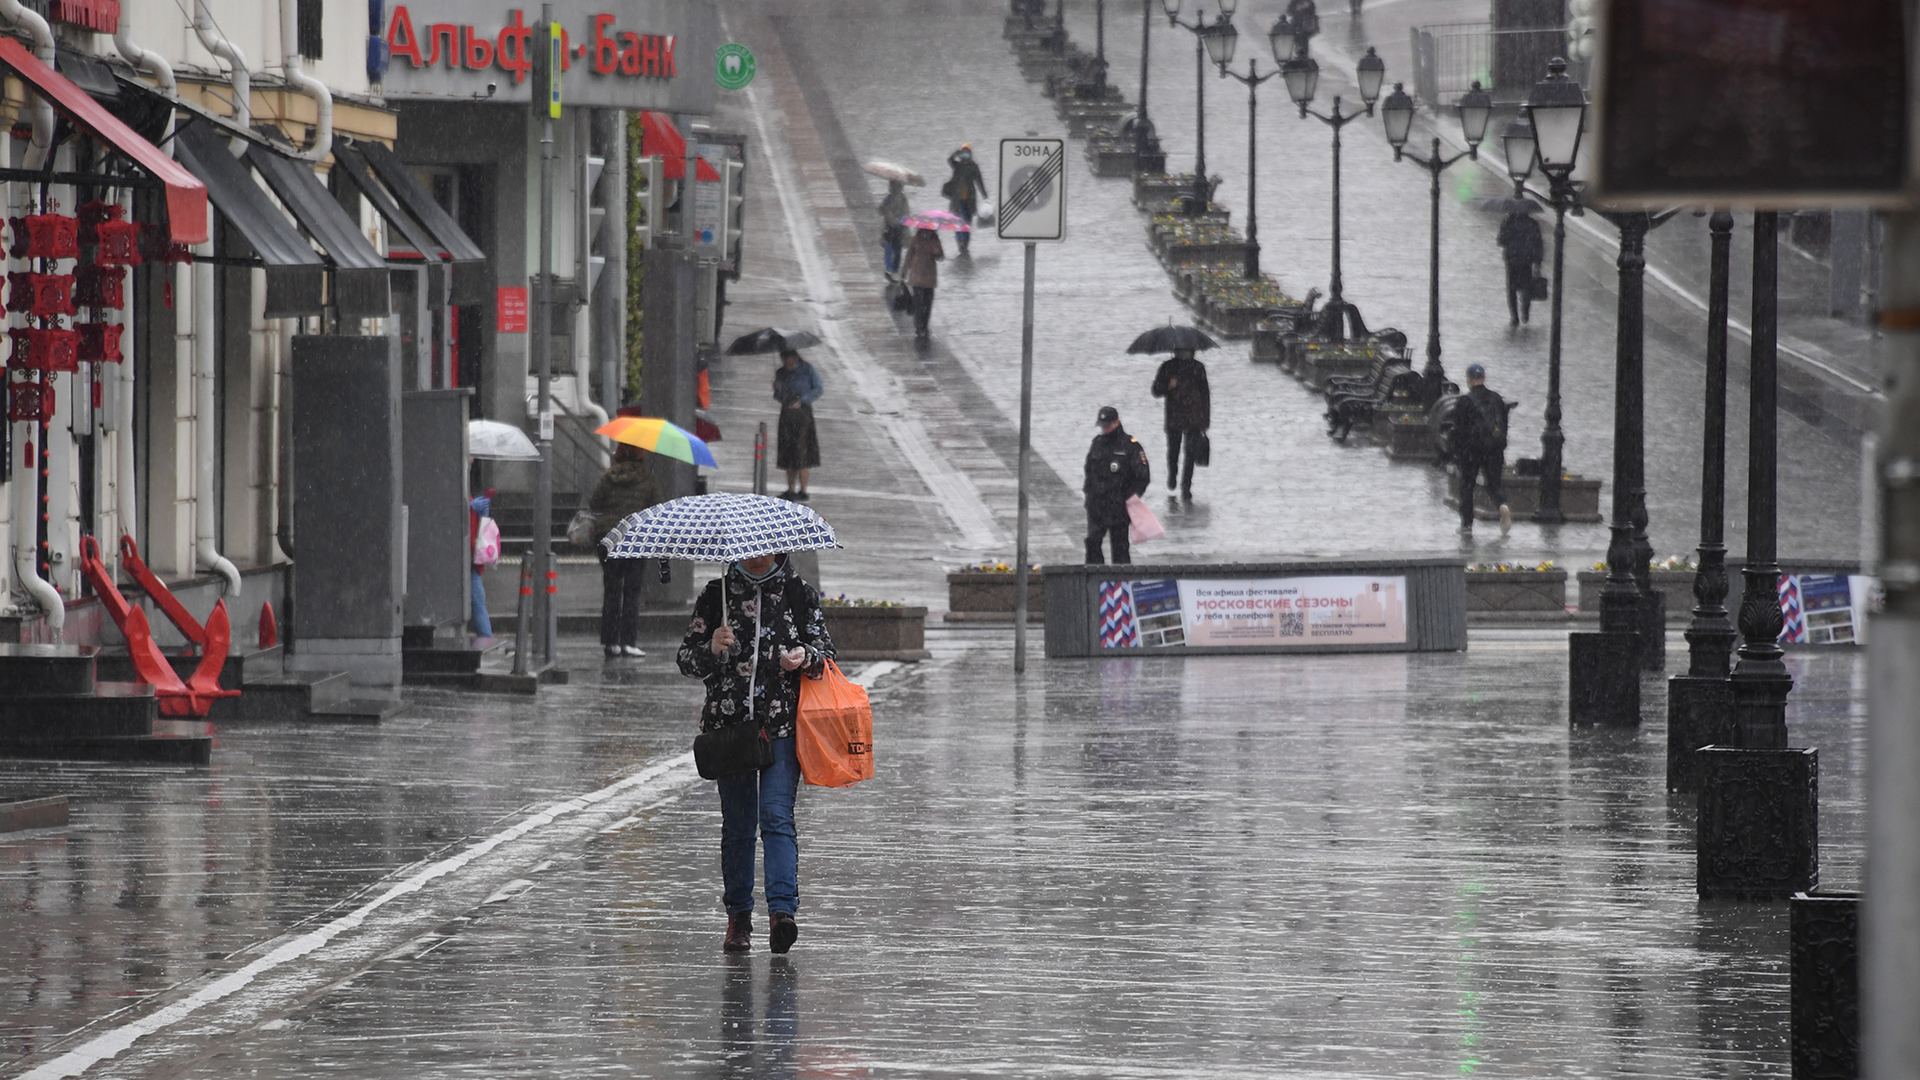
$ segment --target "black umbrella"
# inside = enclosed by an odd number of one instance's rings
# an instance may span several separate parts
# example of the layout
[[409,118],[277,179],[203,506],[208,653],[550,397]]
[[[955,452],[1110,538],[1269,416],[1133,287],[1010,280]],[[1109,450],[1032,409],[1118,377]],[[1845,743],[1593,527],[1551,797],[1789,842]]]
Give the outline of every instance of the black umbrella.
[[820,340],[810,332],[772,327],[767,327],[744,335],[733,341],[725,352],[730,355],[777,353],[820,345]]
[[1516,213],[1531,215],[1538,213],[1540,209],[1537,203],[1527,199],[1508,196],[1496,196],[1472,200],[1471,204],[1474,209],[1490,213],[1509,214]]
[[1197,351],[1217,347],[1217,342],[1205,333],[1195,327],[1167,325],[1150,330],[1140,335],[1127,349],[1128,354],[1145,354],[1168,353],[1184,350]]

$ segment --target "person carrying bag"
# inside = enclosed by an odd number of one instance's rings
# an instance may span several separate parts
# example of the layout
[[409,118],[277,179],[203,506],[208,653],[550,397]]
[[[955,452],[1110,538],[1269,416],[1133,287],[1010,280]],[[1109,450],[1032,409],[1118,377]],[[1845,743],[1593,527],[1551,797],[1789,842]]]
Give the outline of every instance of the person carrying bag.
[[822,677],[801,682],[796,748],[803,779],[813,786],[846,787],[874,776],[872,709],[866,689],[845,678],[833,661],[828,661]]
[[795,744],[802,684],[822,678],[835,654],[817,591],[788,567],[786,556],[766,555],[737,561],[702,591],[676,659],[681,673],[704,681],[706,694],[694,751],[701,776],[717,781],[722,813],[723,902],[728,915],[725,952],[746,952],[751,946],[756,831],[763,849],[765,898],[770,918],[769,944],[774,953],[787,953],[797,937],[798,853],[793,807],[801,769]]

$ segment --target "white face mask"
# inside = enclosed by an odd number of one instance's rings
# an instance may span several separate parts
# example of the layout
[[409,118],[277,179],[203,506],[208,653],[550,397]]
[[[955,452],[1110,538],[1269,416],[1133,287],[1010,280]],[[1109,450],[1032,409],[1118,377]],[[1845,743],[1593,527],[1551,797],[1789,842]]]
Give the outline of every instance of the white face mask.
[[748,580],[757,584],[766,580],[779,570],[780,565],[776,559],[767,569],[764,573],[756,575],[746,568],[745,564],[735,564]]

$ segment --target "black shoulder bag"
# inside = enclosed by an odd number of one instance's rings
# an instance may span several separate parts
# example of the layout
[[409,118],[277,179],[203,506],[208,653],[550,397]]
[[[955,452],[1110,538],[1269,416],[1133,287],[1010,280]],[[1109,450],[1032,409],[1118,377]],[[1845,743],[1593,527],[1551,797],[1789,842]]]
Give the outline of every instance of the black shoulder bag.
[[[702,779],[717,780],[767,768],[773,763],[773,749],[764,725],[753,718],[758,662],[758,644],[761,626],[759,605],[757,605],[753,637],[749,644],[749,655],[752,659],[746,705],[749,718],[696,736],[693,749],[697,771]],[[720,625],[727,625],[725,578],[723,572]]]

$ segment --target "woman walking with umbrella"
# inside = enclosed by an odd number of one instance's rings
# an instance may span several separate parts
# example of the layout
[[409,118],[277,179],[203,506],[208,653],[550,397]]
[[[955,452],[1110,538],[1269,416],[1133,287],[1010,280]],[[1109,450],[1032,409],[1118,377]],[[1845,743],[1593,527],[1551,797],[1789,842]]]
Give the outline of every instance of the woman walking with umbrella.
[[913,315],[916,339],[926,339],[930,336],[929,325],[931,308],[938,283],[938,263],[946,257],[936,229],[922,226],[917,228],[906,254],[904,265],[905,278],[913,296]]
[[[718,467],[706,442],[663,419],[628,415],[620,415],[594,432],[616,442],[612,465],[595,485],[589,500],[594,535],[604,539],[627,517],[660,503],[665,493],[646,459],[649,452],[709,468]],[[603,579],[603,599],[600,634],[606,658],[645,656],[637,643],[645,563],[639,559],[611,559],[601,547],[600,557]]]
[[787,486],[782,498],[802,502],[809,500],[807,486],[811,469],[821,464],[817,433],[811,404],[824,394],[823,384],[816,370],[792,348],[780,353],[780,366],[773,375],[773,395],[782,406],[777,429],[777,466],[786,472]]
[[[980,199],[989,197],[980,166],[974,159],[970,143],[964,145],[946,160],[953,173],[941,191],[949,200],[949,210],[971,227]],[[969,232],[961,231],[957,241],[960,253],[968,253]]]
[[769,945],[774,953],[786,953],[798,937],[798,848],[793,806],[800,773],[794,737],[802,677],[818,678],[835,653],[816,590],[787,565],[787,552],[839,547],[830,527],[811,510],[760,496],[728,493],[678,499],[627,520],[609,554],[615,558],[655,557],[727,562],[726,572],[703,589],[676,660],[682,674],[703,680],[706,691],[700,726],[705,734],[744,724],[754,724],[771,744],[759,767],[748,766],[717,779],[722,815],[723,901],[728,918],[724,950],[743,953],[751,948],[756,830],[763,850],[764,896],[770,919]]

